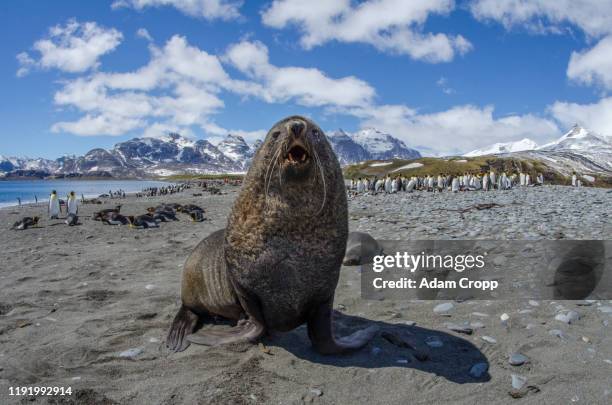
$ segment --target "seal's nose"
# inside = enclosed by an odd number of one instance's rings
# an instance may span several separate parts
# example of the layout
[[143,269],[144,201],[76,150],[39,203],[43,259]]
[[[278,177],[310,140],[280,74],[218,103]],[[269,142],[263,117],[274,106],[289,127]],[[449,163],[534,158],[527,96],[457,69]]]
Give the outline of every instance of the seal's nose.
[[290,129],[292,134],[297,137],[300,136],[305,127],[305,124],[301,121],[293,121],[290,125]]

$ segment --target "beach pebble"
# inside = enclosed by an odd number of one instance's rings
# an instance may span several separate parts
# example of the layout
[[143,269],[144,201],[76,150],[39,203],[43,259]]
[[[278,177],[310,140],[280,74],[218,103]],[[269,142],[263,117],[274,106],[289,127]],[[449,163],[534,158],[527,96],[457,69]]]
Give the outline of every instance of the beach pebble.
[[493,344],[497,343],[497,340],[494,338],[490,336],[485,336],[487,335],[483,336],[482,335],[481,339],[488,343]]
[[77,381],[81,380],[81,377],[79,376],[74,376],[76,377],[72,377],[71,380],[73,381]]
[[435,336],[430,336],[425,339],[425,343],[429,346],[434,348],[438,348],[443,347],[443,343],[439,337]]
[[540,305],[538,301],[533,300],[529,300],[528,303],[530,305],[536,307]]
[[527,356],[524,355],[520,353],[511,353],[509,357],[509,364],[513,365],[514,366],[519,366],[527,362],[528,360]]
[[320,397],[318,396],[322,396],[323,393],[322,390],[321,390],[317,388],[310,388],[310,393],[315,396]]
[[480,317],[488,317],[489,315],[485,313],[477,312],[472,312],[472,315]]
[[469,373],[472,377],[477,378],[479,378],[483,376],[488,370],[488,364],[483,362],[479,363],[477,363],[473,365],[470,369]]
[[470,325],[473,329],[480,329],[485,327],[484,323],[479,321],[473,321],[475,322],[471,322]]
[[119,352],[119,357],[126,358],[133,358],[141,354],[144,350],[141,348],[133,348],[129,349],[120,353]]
[[608,314],[612,314],[612,306],[601,306],[597,308],[600,312]]
[[508,321],[510,317],[509,316],[507,313],[503,313],[500,317],[501,321],[504,322]]
[[563,332],[563,331],[557,329],[553,329],[549,331],[549,333],[550,335],[555,336],[562,339],[566,339],[566,335]]
[[416,325],[416,321],[412,321],[408,320],[410,321],[405,321],[404,324],[408,326],[412,326]]
[[493,262],[496,266],[500,266],[504,264],[506,262],[506,258],[507,257],[499,255],[501,256],[496,256],[493,261]]
[[155,287],[155,285],[151,284],[147,284],[145,287],[145,289],[150,290],[154,289]]
[[160,341],[161,340],[155,337],[151,337],[150,339],[149,337],[149,342],[152,343],[159,343]]
[[556,320],[569,324],[575,323],[576,321],[580,319],[580,315],[575,311],[570,310],[564,313],[560,313],[555,316],[555,320]]
[[454,304],[450,303],[443,303],[435,306],[433,310],[435,314],[444,314],[454,309]]
[[445,323],[446,328],[453,331],[470,335],[473,333],[473,329],[469,326],[466,324],[459,324],[447,322],[448,323]]
[[526,377],[515,374],[511,374],[512,387],[517,390],[518,390],[522,389],[525,385],[527,381]]

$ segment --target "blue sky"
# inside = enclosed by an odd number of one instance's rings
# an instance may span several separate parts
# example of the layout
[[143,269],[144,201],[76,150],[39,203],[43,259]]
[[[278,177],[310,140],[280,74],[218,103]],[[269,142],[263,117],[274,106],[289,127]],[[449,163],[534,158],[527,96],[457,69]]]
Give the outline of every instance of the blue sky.
[[512,141],[528,137],[541,144],[563,134],[575,121],[604,135],[612,135],[612,0],[551,1],[479,0],[462,1],[440,0],[425,1],[371,0],[241,2],[217,0],[130,0],[85,2],[84,1],[1,1],[0,85],[4,94],[0,101],[0,154],[52,158],[65,154],[82,154],[95,147],[107,147],[135,136],[160,136],[171,130],[190,136],[217,141],[229,132],[238,133],[252,143],[281,117],[296,113],[312,116],[326,132],[340,127],[351,132],[370,125],[388,132],[428,154],[460,153],[497,142]]

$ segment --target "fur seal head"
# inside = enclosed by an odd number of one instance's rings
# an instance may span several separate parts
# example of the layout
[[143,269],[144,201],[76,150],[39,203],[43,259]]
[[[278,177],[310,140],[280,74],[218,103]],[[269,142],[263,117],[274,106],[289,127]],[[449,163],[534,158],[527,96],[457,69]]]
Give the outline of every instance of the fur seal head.
[[317,215],[330,203],[329,197],[343,180],[339,163],[324,133],[313,121],[301,116],[291,116],[280,121],[271,128],[255,156],[245,179],[243,188],[248,189],[251,196],[259,196],[265,204],[264,211],[270,209],[278,213],[280,203],[287,208],[287,214],[296,214],[303,217]]

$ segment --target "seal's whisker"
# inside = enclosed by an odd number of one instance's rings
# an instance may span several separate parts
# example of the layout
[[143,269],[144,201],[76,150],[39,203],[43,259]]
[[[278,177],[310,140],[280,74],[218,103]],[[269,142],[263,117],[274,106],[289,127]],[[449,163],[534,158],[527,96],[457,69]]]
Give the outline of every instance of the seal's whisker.
[[322,165],[319,158],[317,151],[313,147],[312,151],[316,161],[319,172],[320,173],[323,185],[323,190],[324,194],[322,203],[320,208],[316,215],[320,214],[322,211],[326,202],[326,193],[327,195],[325,178]]
[[283,148],[279,147],[273,156],[272,162],[270,162],[272,165],[270,172],[270,175],[266,183],[265,196],[265,200],[267,206],[267,201],[268,197],[270,184],[272,180],[272,177],[274,173],[274,169],[280,157],[280,153],[282,152]]

